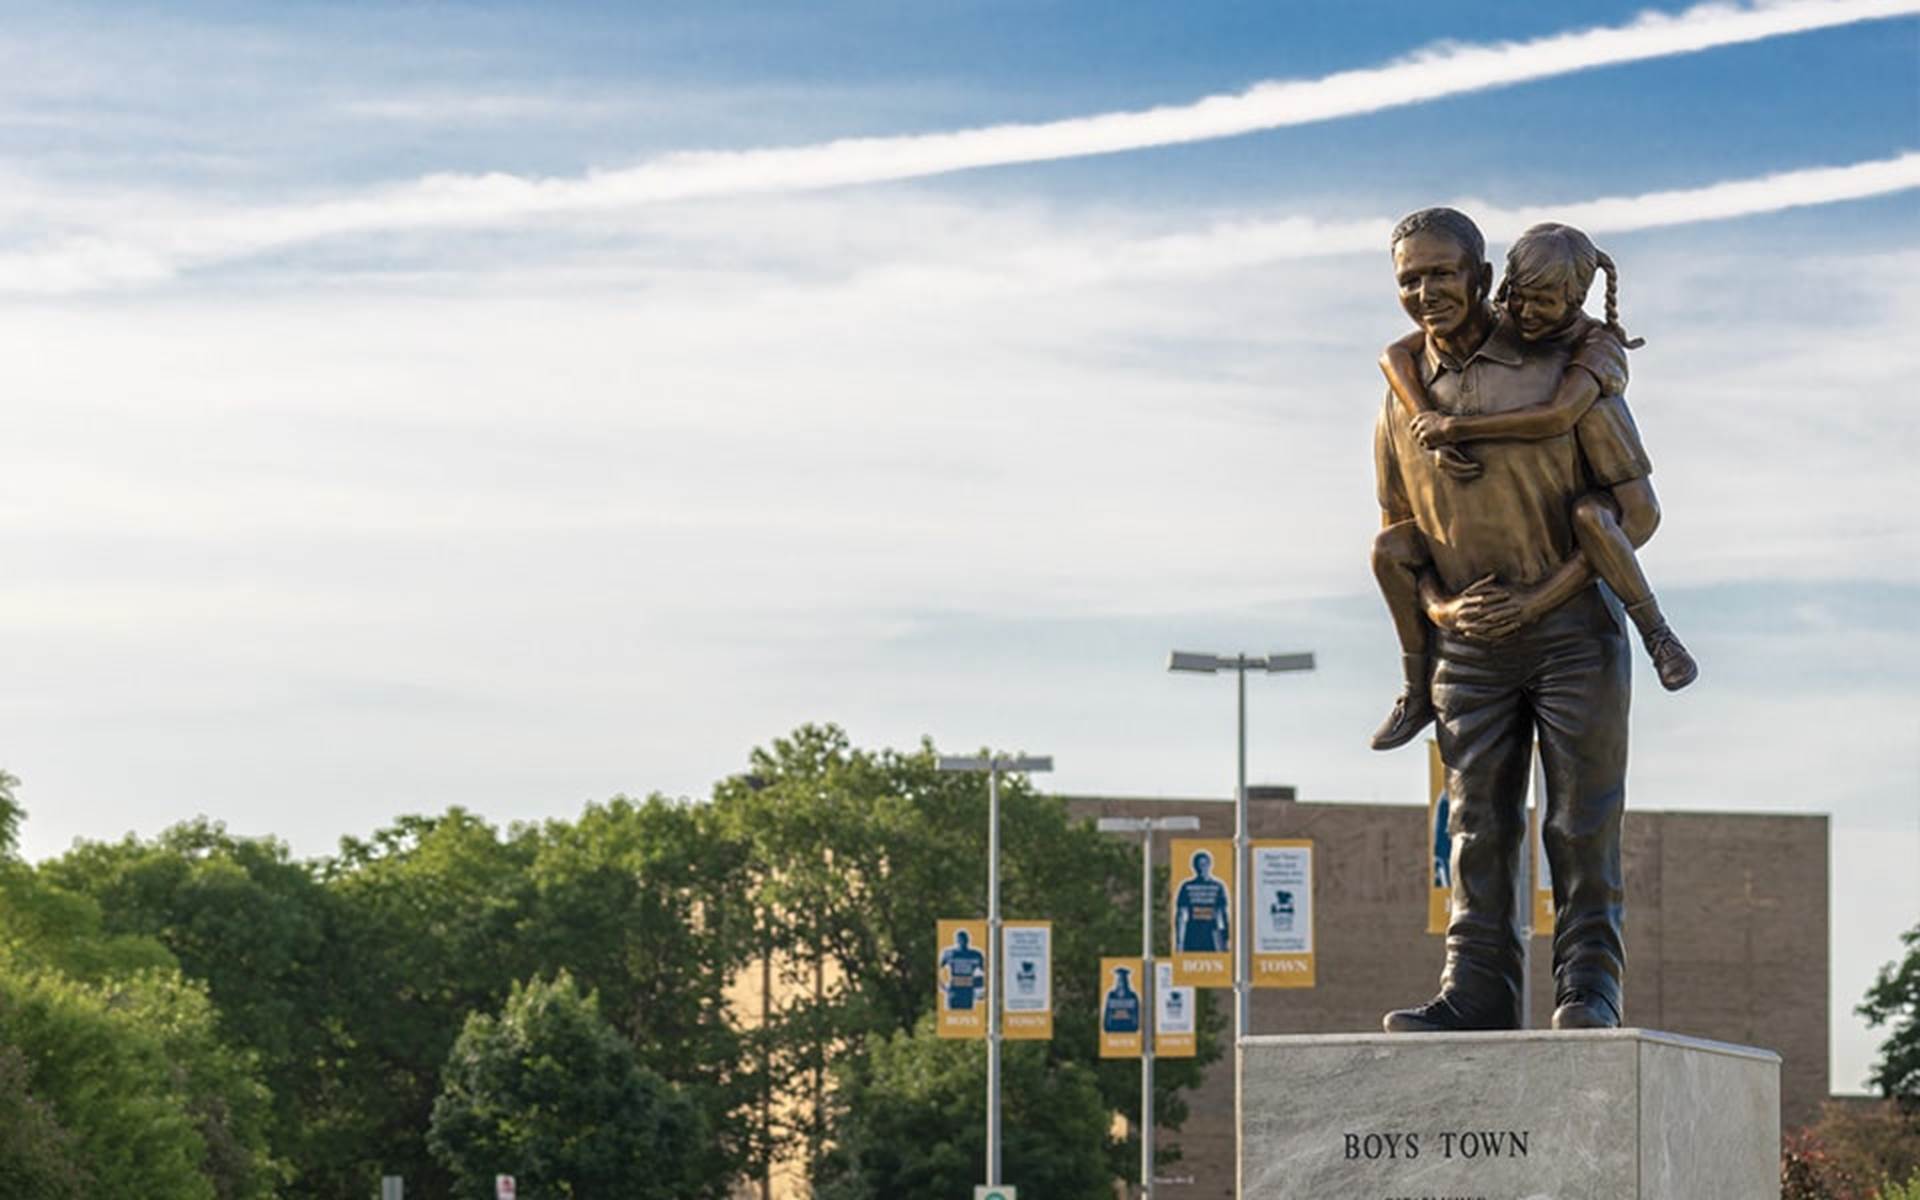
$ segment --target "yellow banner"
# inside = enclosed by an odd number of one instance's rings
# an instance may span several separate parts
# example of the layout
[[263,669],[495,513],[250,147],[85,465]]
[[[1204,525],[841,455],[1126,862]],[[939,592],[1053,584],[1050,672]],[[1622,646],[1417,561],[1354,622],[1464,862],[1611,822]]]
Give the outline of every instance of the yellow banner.
[[1194,1057],[1197,1051],[1197,992],[1195,988],[1176,985],[1173,981],[1172,963],[1156,960],[1155,968],[1154,1006],[1156,1013],[1154,1036],[1155,1057],[1174,1058]]
[[937,921],[938,966],[937,989],[938,1036],[942,1038],[982,1039],[986,1037],[989,1000],[986,921],[962,919]]
[[1534,762],[1533,803],[1529,813],[1530,844],[1533,875],[1533,898],[1532,927],[1534,936],[1551,937],[1555,924],[1551,868],[1544,849],[1543,828],[1547,797],[1543,763],[1536,744]]
[[1101,998],[1100,1035],[1100,1056],[1104,1058],[1135,1057],[1142,1053],[1142,1023],[1145,1018],[1144,1004],[1140,982],[1142,975],[1142,960],[1137,957],[1102,957],[1098,994]]
[[1047,1040],[1053,1036],[1053,1017],[1051,1001],[1051,921],[1004,921],[1002,927],[1003,948],[1000,960],[1004,970],[1002,1029],[1004,1037],[1011,1040]]
[[1231,987],[1233,978],[1231,955],[1235,911],[1233,846],[1228,839],[1175,839],[1171,842],[1170,875],[1173,932],[1171,953],[1174,981],[1181,986]]
[[1313,897],[1313,846],[1311,840],[1263,840],[1253,842],[1250,851],[1250,889],[1253,911],[1251,957],[1251,987],[1308,988],[1315,986],[1314,910]]
[[1427,741],[1429,768],[1428,807],[1424,859],[1428,886],[1427,933],[1445,934],[1450,920],[1451,904],[1451,842],[1447,832],[1450,800],[1446,785],[1446,772],[1436,741]]

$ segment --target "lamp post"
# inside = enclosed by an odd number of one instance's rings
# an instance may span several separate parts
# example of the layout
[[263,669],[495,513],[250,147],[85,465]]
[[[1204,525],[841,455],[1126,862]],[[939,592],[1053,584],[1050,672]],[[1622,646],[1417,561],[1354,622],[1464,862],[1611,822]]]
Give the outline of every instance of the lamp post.
[[1154,1191],[1155,1125],[1153,1068],[1159,999],[1153,952],[1153,896],[1152,847],[1154,831],[1183,832],[1198,830],[1199,822],[1194,816],[1156,818],[1100,818],[1096,827],[1103,833],[1142,833],[1142,1006],[1147,1017],[1142,1022],[1141,1133],[1140,1171],[1142,1200],[1149,1200]]
[[1313,652],[1273,654],[1258,657],[1240,654],[1230,656],[1174,651],[1169,656],[1168,671],[1213,674],[1229,669],[1237,675],[1237,757],[1234,848],[1235,872],[1232,925],[1233,953],[1236,1179],[1235,1196],[1243,1196],[1244,1144],[1243,1043],[1249,1032],[1250,969],[1249,907],[1243,902],[1248,893],[1249,845],[1246,777],[1246,674],[1250,669],[1271,673],[1313,670],[1315,665]]
[[985,772],[989,781],[988,904],[988,1077],[987,1082],[986,1183],[989,1188],[1001,1186],[1001,1011],[1003,991],[999,891],[999,777],[1002,771],[1029,773],[1052,771],[1051,756],[985,756],[939,756],[936,769],[945,772]]

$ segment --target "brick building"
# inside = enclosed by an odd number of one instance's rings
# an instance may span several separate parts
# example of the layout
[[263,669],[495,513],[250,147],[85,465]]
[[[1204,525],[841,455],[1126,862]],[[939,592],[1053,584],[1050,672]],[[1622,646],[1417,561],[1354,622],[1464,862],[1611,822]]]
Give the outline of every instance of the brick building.
[[[1773,1049],[1782,1056],[1782,1125],[1790,1129],[1814,1120],[1829,1087],[1828,896],[1828,819],[1823,815],[1787,816],[1628,810],[1624,829],[1628,964],[1625,997],[1627,1024]],[[1315,843],[1317,988],[1253,992],[1252,1031],[1259,1034],[1377,1031],[1383,1010],[1427,999],[1434,991],[1444,951],[1442,937],[1426,933],[1426,812],[1419,806],[1297,802],[1256,796],[1250,803],[1250,833],[1257,838],[1311,838]],[[1192,1112],[1182,1131],[1159,1138],[1163,1147],[1179,1145],[1183,1158],[1162,1168],[1164,1195],[1200,1198],[1232,1196],[1232,1064],[1223,1057],[1190,1099]],[[1077,817],[1194,815],[1202,837],[1231,837],[1234,811],[1228,801],[1069,797],[1070,811]],[[1548,938],[1534,938],[1532,1024],[1547,1025],[1552,1001]],[[1156,839],[1156,860],[1165,864],[1165,839]]]

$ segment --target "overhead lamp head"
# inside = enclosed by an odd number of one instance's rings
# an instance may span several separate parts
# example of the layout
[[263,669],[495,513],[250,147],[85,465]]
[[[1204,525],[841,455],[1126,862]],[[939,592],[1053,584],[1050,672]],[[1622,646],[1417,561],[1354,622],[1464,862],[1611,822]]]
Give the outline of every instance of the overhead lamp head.
[[1215,674],[1221,666],[1220,659],[1216,655],[1177,651],[1172,651],[1169,657],[1168,667],[1169,671],[1178,671]]

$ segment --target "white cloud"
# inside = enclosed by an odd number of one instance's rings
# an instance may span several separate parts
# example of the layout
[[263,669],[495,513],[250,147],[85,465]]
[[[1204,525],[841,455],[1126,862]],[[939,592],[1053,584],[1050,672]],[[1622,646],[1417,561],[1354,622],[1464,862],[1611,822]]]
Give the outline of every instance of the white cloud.
[[[1307,216],[1232,219],[1196,231],[1143,237],[1111,224],[1088,235],[1051,229],[1043,239],[982,244],[971,236],[983,222],[957,206],[899,201],[898,206],[938,214],[910,238],[891,238],[884,255],[840,255],[828,270],[841,276],[856,262],[868,286],[919,293],[934,290],[980,294],[1015,287],[1027,291],[1080,286],[1132,276],[1205,276],[1281,261],[1382,251],[1396,215],[1326,221]],[[1920,187],[1920,151],[1881,160],[1787,171],[1687,189],[1508,208],[1465,198],[1453,201],[1474,215],[1493,242],[1506,241],[1537,221],[1554,218],[1602,235],[1732,218],[1891,194]],[[153,284],[171,277],[175,270],[302,240],[329,225],[342,233],[356,224],[341,212],[286,222],[284,213],[261,211],[189,217],[162,201],[154,205],[168,217],[136,237],[68,236],[47,246],[0,255],[0,291],[22,294],[58,294]],[[618,231],[645,239],[665,232],[737,243],[752,240],[753,227],[714,224],[711,209],[692,204],[663,210],[659,223]],[[378,202],[368,200],[354,210],[369,218],[360,231],[375,228]],[[760,207],[752,220],[781,223],[783,218]],[[850,239],[840,234],[827,240],[842,249]]]
[[[1774,0],[1760,3],[1699,5],[1675,15],[1649,13],[1623,26],[1588,29],[1520,42],[1439,45],[1385,65],[1308,80],[1264,82],[1239,93],[1156,109],[929,134],[847,139],[787,148],[669,154],[632,167],[545,178],[497,172],[474,175],[439,174],[319,202],[227,209],[184,219],[173,205],[159,215],[142,205],[110,223],[88,222],[43,204],[47,241],[0,259],[0,288],[42,293],[151,283],[165,274],[337,237],[547,221],[694,199],[795,191],[925,176],[987,165],[1042,161],[1186,143],[1350,116],[1573,72],[1920,12],[1920,0]],[[1599,202],[1587,219],[1597,226],[1617,229],[1706,218],[1709,198],[1722,216],[1819,201],[1777,199],[1778,178],[1723,185],[1714,195],[1683,193]],[[1240,231],[1240,242],[1266,241],[1274,258],[1376,242],[1374,226],[1353,221],[1331,227],[1269,221]],[[1792,178],[1793,185],[1832,199],[1912,184],[1912,155]],[[463,106],[494,116],[523,111],[538,98],[504,95],[369,101],[374,115],[442,117]],[[1661,215],[1661,198],[1689,205],[1694,215]],[[1185,255],[1191,248],[1176,241],[1162,247],[1168,256]]]
[[[1043,245],[1015,249],[984,258],[971,246],[966,257],[937,270],[925,264],[899,264],[879,269],[876,275],[892,275],[902,287],[924,287],[931,283],[982,290],[1082,286],[1099,281],[1137,276],[1203,276],[1253,268],[1276,262],[1362,253],[1383,255],[1397,215],[1327,221],[1304,216],[1226,220],[1203,230],[1141,238],[1106,239],[1055,237]],[[1546,220],[1564,221],[1598,236],[1749,216],[1885,195],[1920,188],[1920,152],[1890,158],[1842,166],[1777,172],[1754,178],[1718,182],[1704,187],[1509,208],[1464,197],[1450,201],[1472,215],[1492,243],[1509,242],[1527,227]]]

